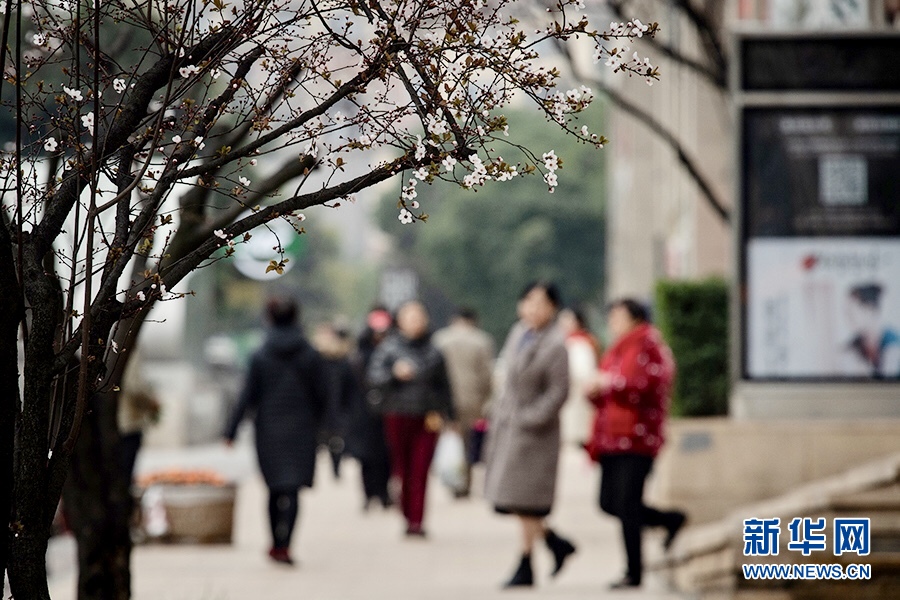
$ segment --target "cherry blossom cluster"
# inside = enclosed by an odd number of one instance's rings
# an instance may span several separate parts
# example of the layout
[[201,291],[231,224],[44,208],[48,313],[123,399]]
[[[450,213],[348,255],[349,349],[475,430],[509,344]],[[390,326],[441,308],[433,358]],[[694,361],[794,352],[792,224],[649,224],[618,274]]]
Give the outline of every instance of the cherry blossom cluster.
[[[631,48],[627,44],[609,49],[604,45],[598,43],[594,55],[594,62],[603,62],[615,72],[625,71],[630,75],[637,75],[643,77],[649,86],[659,77],[658,69],[651,64],[649,57],[640,57],[636,51],[629,55]],[[628,39],[641,38],[645,35],[654,35],[657,29],[657,24],[646,25],[639,20],[635,19],[626,23],[611,22],[606,33],[601,37],[606,40],[623,38]]]
[[[589,88],[562,81],[560,72],[540,53],[552,44],[586,37],[595,43],[595,57],[616,71],[655,81],[658,69],[630,50],[631,40],[656,34],[657,26],[634,20],[599,31],[590,27],[583,0],[557,0],[536,23],[524,18],[529,0],[249,0],[239,1],[152,0],[147,5],[124,0],[61,3],[57,0],[25,0],[30,10],[23,89],[28,101],[21,120],[29,130],[22,153],[32,164],[24,195],[33,199],[22,219],[38,223],[45,200],[73,181],[105,181],[108,189],[95,191],[100,219],[114,220],[115,177],[133,178],[135,184],[121,194],[130,223],[142,227],[128,239],[141,239],[140,252],[161,262],[178,219],[149,218],[172,194],[209,192],[230,199],[231,208],[194,215],[209,236],[210,246],[230,252],[246,230],[239,214],[259,215],[272,204],[271,218],[283,218],[302,234],[303,210],[312,205],[352,202],[365,188],[392,177],[401,177],[398,219],[405,224],[423,220],[424,186],[443,179],[471,190],[537,172],[553,193],[562,162],[552,149],[528,149],[518,165],[503,160],[501,147],[520,148],[503,112],[526,100],[544,117],[583,142],[602,148],[607,139],[577,121],[595,97]],[[63,253],[76,278],[87,272],[84,248]],[[99,50],[91,44],[95,11],[99,11],[105,42]],[[111,248],[113,226],[98,227],[101,248]],[[53,178],[37,178],[37,164],[60,165]],[[12,171],[13,155],[0,155],[0,177]],[[139,115],[126,132],[117,131],[125,115]],[[284,169],[294,174],[287,182],[271,183]],[[152,73],[164,73],[147,93]]]

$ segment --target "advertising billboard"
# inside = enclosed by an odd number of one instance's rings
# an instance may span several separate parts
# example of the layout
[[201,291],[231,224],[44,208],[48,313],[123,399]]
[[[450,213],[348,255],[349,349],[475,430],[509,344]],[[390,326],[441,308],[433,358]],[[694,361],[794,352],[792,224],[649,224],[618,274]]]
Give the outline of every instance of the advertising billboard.
[[742,277],[744,286],[743,321],[743,378],[758,380],[900,380],[900,107],[754,107],[743,110]]
[[900,379],[900,238],[790,238],[768,237],[750,240],[747,251],[747,373],[751,378],[784,379],[848,378],[853,379]]

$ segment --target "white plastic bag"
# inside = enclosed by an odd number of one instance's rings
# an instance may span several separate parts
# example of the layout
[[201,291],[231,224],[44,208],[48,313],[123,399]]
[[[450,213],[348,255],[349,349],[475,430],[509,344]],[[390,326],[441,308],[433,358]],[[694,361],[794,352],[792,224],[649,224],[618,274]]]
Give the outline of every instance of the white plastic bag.
[[145,490],[141,499],[142,514],[144,530],[149,537],[154,538],[160,537],[168,533],[169,529],[168,518],[164,500],[164,495],[162,487],[157,485],[152,485]]
[[460,434],[454,431],[445,431],[440,436],[436,448],[433,469],[443,483],[454,492],[464,491],[466,484],[466,473],[467,467],[466,463],[464,442]]

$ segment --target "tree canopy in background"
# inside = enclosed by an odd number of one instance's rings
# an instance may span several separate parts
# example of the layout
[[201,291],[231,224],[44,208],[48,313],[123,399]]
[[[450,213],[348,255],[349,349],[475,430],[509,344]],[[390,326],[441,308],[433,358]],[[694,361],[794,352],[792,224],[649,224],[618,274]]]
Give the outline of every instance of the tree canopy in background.
[[[429,214],[428,222],[405,226],[396,219],[396,194],[383,199],[379,215],[380,224],[394,239],[407,265],[417,270],[427,286],[439,289],[454,304],[474,307],[480,313],[482,326],[500,341],[515,319],[515,303],[520,290],[530,281],[539,278],[553,280],[561,286],[566,303],[576,304],[602,301],[605,238],[604,221],[604,151],[581,143],[544,121],[536,112],[521,111],[508,115],[511,130],[526,147],[553,149],[562,162],[558,186],[552,195],[527,177],[500,184],[487,184],[475,193],[452,184],[439,182],[431,186],[418,185],[418,193]],[[514,164],[520,160],[516,148],[502,148],[500,144],[495,147],[508,163]],[[601,123],[587,123],[592,131],[602,129]]]

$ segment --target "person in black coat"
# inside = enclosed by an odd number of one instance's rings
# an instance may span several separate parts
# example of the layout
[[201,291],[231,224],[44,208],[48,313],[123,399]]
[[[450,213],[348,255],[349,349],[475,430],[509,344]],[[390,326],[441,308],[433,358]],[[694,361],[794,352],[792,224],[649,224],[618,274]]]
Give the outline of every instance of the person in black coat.
[[397,317],[397,331],[376,348],[367,372],[369,384],[381,395],[380,410],[385,414],[385,429],[394,474],[401,483],[401,508],[406,519],[408,536],[424,536],[423,523],[426,491],[429,468],[433,457],[439,433],[445,421],[454,421],[456,417],[443,356],[430,340],[428,313],[422,304],[414,301],[406,303],[399,309]]
[[358,339],[357,350],[351,361],[356,375],[360,393],[357,397],[351,418],[350,433],[348,441],[348,452],[359,461],[361,468],[362,485],[365,497],[363,509],[367,510],[374,501],[379,501],[385,509],[393,504],[388,490],[391,468],[389,452],[386,444],[383,417],[376,405],[380,399],[379,392],[366,383],[366,373],[375,349],[388,335],[393,323],[390,313],[384,307],[375,307],[367,316],[366,327]]
[[343,457],[348,450],[348,439],[350,426],[354,410],[361,392],[350,358],[351,342],[349,331],[331,324],[323,324],[317,328],[312,340],[315,348],[323,357],[325,370],[324,375],[328,391],[327,406],[320,433],[320,446],[324,446],[329,453],[335,478],[340,479],[340,467]]
[[318,432],[326,405],[328,392],[323,376],[323,360],[307,341],[296,325],[298,308],[292,300],[275,297],[268,302],[267,313],[272,326],[262,347],[252,356],[244,387],[225,432],[226,444],[232,445],[240,423],[248,412],[253,412],[256,446],[260,468],[270,493],[269,512],[273,543],[269,556],[277,562],[292,564],[289,550],[291,538],[299,508],[298,495],[301,488],[313,486]]

